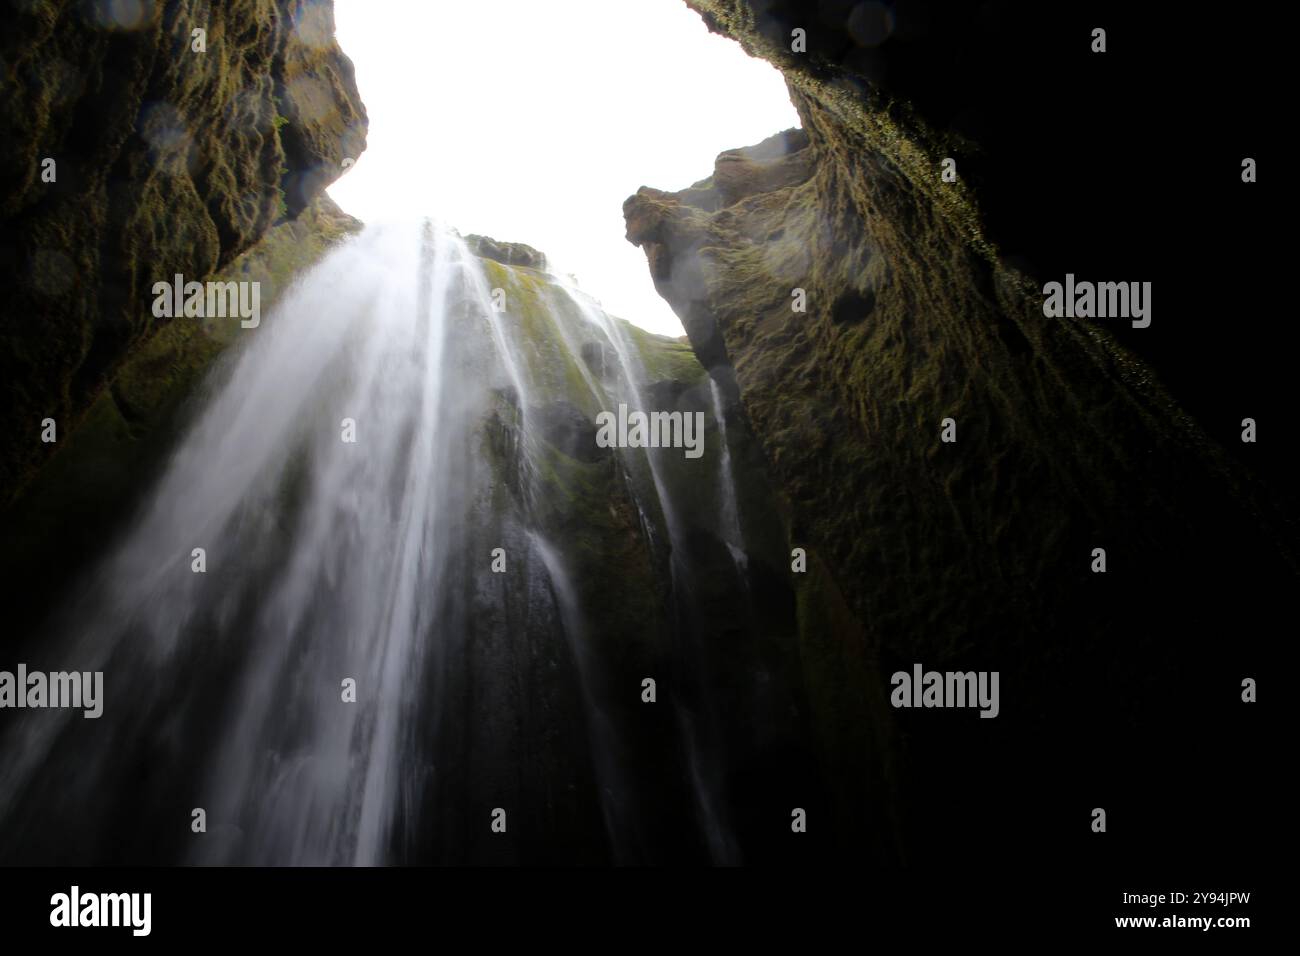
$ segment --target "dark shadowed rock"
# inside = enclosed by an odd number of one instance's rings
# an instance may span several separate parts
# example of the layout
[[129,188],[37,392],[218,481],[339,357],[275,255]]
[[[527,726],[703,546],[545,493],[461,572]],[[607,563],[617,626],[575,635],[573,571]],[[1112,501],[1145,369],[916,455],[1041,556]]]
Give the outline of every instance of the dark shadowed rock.
[[595,422],[569,401],[558,401],[532,408],[532,415],[542,438],[568,457],[591,463],[609,455],[611,450],[598,447],[596,439],[597,431]]
[[[905,710],[886,715],[907,733],[911,849],[919,858],[1006,851],[1003,833],[1018,832],[1016,848],[1038,853],[1029,834],[1060,824],[1058,804],[1020,799],[1028,792],[1093,793],[1076,780],[1084,775],[1097,787],[1196,789],[1194,744],[1172,746],[1157,759],[1115,752],[1134,726],[1162,740],[1212,719],[1226,748],[1247,733],[1236,684],[1257,665],[1270,634],[1268,603],[1244,604],[1239,595],[1295,591],[1298,525],[1280,496],[1224,451],[1170,396],[1151,369],[1100,322],[1044,318],[1039,286],[996,253],[1000,242],[1030,234],[1030,220],[997,216],[992,240],[977,200],[996,208],[1007,196],[940,181],[938,171],[951,137],[927,109],[944,91],[927,85],[914,103],[886,94],[902,44],[878,58],[852,36],[851,4],[824,4],[816,17],[794,3],[691,0],[709,25],[782,68],[804,129],[719,156],[712,177],[674,194],[644,186],[624,204],[628,239],[644,249],[655,286],[680,316],[701,364],[714,371],[731,366],[744,407],[790,508],[794,537],[815,551],[852,613],[827,640],[857,642],[862,662],[822,688],[832,696],[860,683],[886,688],[884,674],[922,662],[928,669],[998,669],[1016,709],[992,737],[980,725],[997,721],[930,720]],[[1172,853],[1185,846],[1179,827],[1194,825],[1191,809],[1144,830],[1143,839]],[[788,39],[794,26],[807,26],[814,57],[791,54]],[[1096,575],[1089,567],[1098,546],[1121,562]],[[979,779],[981,791],[950,800],[953,785]],[[1055,232],[1043,245],[1053,256],[1071,246]],[[1229,827],[1214,838],[1225,853],[1236,838]],[[955,421],[956,443],[940,441],[942,424]],[[1081,763],[1078,755],[1101,747],[1107,757]]]
[[607,376],[608,366],[605,347],[603,343],[594,341],[585,343],[581,347],[581,356],[583,361],[594,375],[599,379],[603,379]]

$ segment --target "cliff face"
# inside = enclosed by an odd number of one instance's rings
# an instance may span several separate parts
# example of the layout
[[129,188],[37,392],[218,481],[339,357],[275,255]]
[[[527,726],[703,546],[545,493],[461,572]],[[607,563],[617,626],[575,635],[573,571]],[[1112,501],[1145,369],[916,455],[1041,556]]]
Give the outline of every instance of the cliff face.
[[[908,743],[909,853],[1003,852],[1008,831],[1022,847],[1036,828],[1088,832],[1072,815],[1146,785],[1157,794],[1197,786],[1191,743],[1175,743],[1160,755],[1117,753],[1136,728],[1157,737],[1191,720],[1213,720],[1215,745],[1250,748],[1251,713],[1240,704],[1240,682],[1268,661],[1271,600],[1245,605],[1234,594],[1279,594],[1295,585],[1296,525],[1253,474],[1175,404],[1151,370],[1102,323],[1044,317],[1038,283],[997,250],[1030,221],[1010,214],[991,230],[982,209],[1004,200],[998,189],[941,182],[940,162],[957,139],[951,128],[925,123],[926,89],[908,86],[907,54],[864,51],[845,15],[804,23],[789,4],[698,0],[707,23],[783,69],[803,128],[718,157],[712,177],[675,194],[644,187],[624,205],[630,241],[644,248],[656,286],[678,313],[703,364],[725,381],[731,376],[792,512],[795,542],[806,541],[825,563],[863,633],[843,632],[890,670],[1000,670],[1004,699],[999,720],[966,720],[962,712],[892,712]],[[1176,853],[1195,810],[1174,808],[1157,820],[1150,808],[1136,809],[1148,845]],[[1251,831],[1240,819],[1215,833],[1207,852],[1222,850]],[[808,26],[810,58],[789,53],[790,28]],[[900,95],[863,74],[903,74]],[[1049,256],[1070,247],[1046,230]],[[1095,548],[1106,551],[1106,572],[1095,571]],[[1079,862],[1097,858],[1081,837]],[[950,418],[956,441],[940,440]],[[882,680],[863,668],[858,681]]]
[[[505,290],[507,325],[524,344],[524,375],[536,388],[528,409],[513,395],[503,394],[484,422],[480,452],[468,457],[491,463],[485,512],[490,518],[468,551],[482,554],[499,542],[510,554],[528,550],[517,537],[522,527],[541,532],[561,550],[574,587],[573,602],[582,622],[574,653],[587,656],[588,691],[620,746],[615,760],[634,799],[620,811],[613,858],[630,861],[804,862],[860,858],[895,862],[894,741],[878,685],[844,679],[875,668],[833,581],[816,562],[808,575],[790,574],[791,542],[786,508],[771,484],[761,450],[740,403],[714,394],[704,368],[686,345],[619,321],[632,363],[642,369],[649,408],[705,416],[707,453],[695,461],[674,452],[658,455],[655,475],[635,453],[597,447],[594,423],[602,406],[584,380],[590,375],[606,389],[616,384],[621,357],[590,348],[596,339],[551,278],[527,265],[502,263],[527,247],[483,240],[475,243],[490,285]],[[479,591],[468,659],[496,661],[481,672],[513,674],[531,657],[546,665],[557,628],[524,607],[518,586],[503,580]],[[466,743],[466,793],[505,767],[544,765],[549,778],[565,779],[568,754],[549,755],[517,735],[518,703],[504,697]],[[524,722],[545,727],[573,705],[555,698],[553,666],[524,677],[529,706],[545,709]],[[680,711],[650,708],[628,691],[649,675],[658,677],[661,699]],[[818,832],[795,836],[788,830],[791,807],[804,807],[821,821]],[[473,822],[448,816],[443,841],[450,847]],[[600,859],[586,835],[560,858]],[[531,466],[521,469],[525,417],[533,429]],[[702,811],[715,841],[703,847],[698,839]],[[481,797],[521,785],[494,780]],[[703,810],[691,794],[692,788],[709,792]],[[507,755],[513,745],[527,757]]]
[[[332,3],[315,0],[240,0],[234,3],[86,4],[50,1],[10,6],[4,17],[0,62],[5,94],[0,109],[0,285],[7,289],[0,370],[8,395],[0,419],[0,500],[6,501],[52,446],[40,442],[41,419],[55,418],[61,434],[68,434],[133,346],[165,321],[151,317],[152,285],[180,273],[189,281],[207,278],[254,244],[277,220],[294,217],[365,148],[366,118],[349,61],[334,42]],[[206,30],[202,53],[193,31]]]
[[[700,0],[690,3],[709,26],[782,70],[795,98],[812,102],[844,136],[841,149],[852,149],[854,135],[874,142],[974,240],[1040,285],[1068,273],[1095,281],[1152,280],[1159,314],[1147,330],[1112,322],[1107,329],[1152,367],[1210,436],[1243,464],[1268,475],[1276,489],[1297,484],[1299,459],[1290,452],[1291,423],[1278,415],[1289,404],[1294,334],[1271,319],[1278,311],[1276,278],[1290,273],[1283,246],[1267,239],[1275,227],[1280,179],[1242,183],[1243,159],[1271,166],[1279,111],[1277,64],[1288,61],[1281,10],[1257,3],[1241,13],[1232,32],[1208,38],[1195,19],[1174,17],[1155,5],[1102,2],[1083,5],[1019,1],[903,0],[886,4],[827,0]],[[1246,446],[1239,441],[1240,420],[1266,414],[1289,438]],[[939,182],[941,158],[955,159],[956,183]],[[1106,52],[1093,52],[1096,29],[1105,30]],[[803,30],[803,51],[792,50],[794,30]]]

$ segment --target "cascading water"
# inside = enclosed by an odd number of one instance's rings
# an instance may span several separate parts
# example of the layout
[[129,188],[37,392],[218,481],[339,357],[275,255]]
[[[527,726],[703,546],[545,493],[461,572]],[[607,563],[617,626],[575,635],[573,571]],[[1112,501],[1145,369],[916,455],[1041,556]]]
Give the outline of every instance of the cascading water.
[[[698,810],[709,842],[712,859],[721,865],[738,863],[737,849],[722,805],[717,764],[711,766],[704,753],[714,747],[707,728],[707,716],[678,702],[677,714],[686,747]],[[668,536],[670,578],[677,633],[686,633],[687,639],[679,643],[678,660],[688,665],[680,674],[683,684],[688,683],[696,660],[695,638],[690,637],[690,614],[684,605],[690,601],[687,584],[691,571],[676,544],[682,537],[679,520],[667,490],[662,461],[647,449],[646,458],[656,500],[663,514]],[[650,407],[645,394],[645,370],[635,357],[625,332],[608,315],[572,286],[560,283],[561,290],[589,324],[603,335],[605,345],[616,358],[620,388],[610,397],[626,403],[634,410],[645,411]]]
[[743,574],[747,558],[745,550],[731,456],[727,434],[726,418],[722,391],[716,380],[710,377],[710,387],[715,419],[717,423],[719,446],[719,491],[722,502],[722,516],[725,540],[739,569]]
[[[569,564],[567,544],[544,520],[555,465],[539,436],[557,367],[577,371],[587,412],[622,402],[645,408],[645,371],[625,330],[579,292],[550,281],[549,333],[541,337],[495,305],[482,264],[455,234],[429,225],[373,227],[328,255],[283,297],[273,316],[230,357],[205,386],[204,403],[139,514],[34,655],[49,670],[105,671],[104,717],[87,721],[60,711],[29,712],[9,725],[0,758],[0,859],[47,859],[54,832],[98,862],[366,864],[428,859],[495,859],[500,844],[482,844],[461,832],[478,826],[497,802],[525,806],[526,820],[575,842],[581,858],[636,862],[664,838],[645,822],[647,780],[662,778],[681,749],[696,819],[710,856],[721,863],[736,859],[718,777],[720,746],[693,691],[694,704],[677,706],[678,744],[645,737],[626,707],[619,648],[599,646]],[[639,517],[641,533],[667,563],[667,655],[690,699],[700,635],[692,635],[689,557],[660,455],[676,452],[621,449],[612,459]],[[499,550],[510,561],[508,588],[486,569]],[[582,359],[585,345],[616,359],[596,372]],[[740,547],[738,520],[727,517],[727,544]],[[200,807],[209,825],[196,835],[188,815]]]
[[[156,688],[225,686],[227,693],[175,697],[166,720],[171,726],[221,725],[198,764],[214,771],[194,796],[210,818],[231,828],[195,845],[197,858],[224,862],[369,863],[381,860],[396,817],[404,813],[401,761],[434,641],[426,641],[436,604],[439,569],[448,559],[447,516],[465,506],[451,472],[468,393],[443,369],[451,291],[464,282],[464,253],[447,234],[379,227],[338,251],[286,296],[277,316],[214,385],[211,401],[176,454],[132,532],[106,563],[83,607],[65,626],[75,638],[65,657],[77,670],[106,670],[110,689],[105,717],[115,738],[169,744],[148,695]],[[63,759],[49,747],[64,729],[43,715],[33,720],[20,762],[4,778],[2,807],[10,806],[41,760]],[[55,800],[91,807],[100,774],[77,772]],[[344,678],[357,682],[357,705],[340,706]],[[192,572],[200,548],[206,573]]]

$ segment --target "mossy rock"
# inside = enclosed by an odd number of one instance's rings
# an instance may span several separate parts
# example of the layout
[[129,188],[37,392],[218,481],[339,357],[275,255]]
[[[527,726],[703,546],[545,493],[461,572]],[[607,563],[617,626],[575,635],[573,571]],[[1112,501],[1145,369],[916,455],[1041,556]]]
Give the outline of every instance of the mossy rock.
[[[332,4],[301,0],[234,0],[219,5],[186,0],[165,4],[79,4],[41,0],[7,5],[0,21],[0,184],[0,284],[6,291],[7,320],[0,335],[0,376],[7,394],[0,408],[0,503],[6,504],[51,449],[39,440],[41,420],[54,417],[66,435],[114,377],[123,362],[161,323],[149,313],[152,283],[181,273],[189,280],[205,281],[255,245],[276,222],[295,217],[364,150],[367,121],[349,61],[334,40]],[[191,51],[191,30],[198,23],[206,30],[206,51]],[[54,181],[45,182],[46,158],[54,162]]]

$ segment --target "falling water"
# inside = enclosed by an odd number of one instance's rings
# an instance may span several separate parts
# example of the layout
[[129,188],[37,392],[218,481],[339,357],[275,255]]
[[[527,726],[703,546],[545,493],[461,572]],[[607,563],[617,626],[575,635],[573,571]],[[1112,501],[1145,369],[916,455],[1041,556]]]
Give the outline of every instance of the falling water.
[[739,513],[735,482],[728,439],[724,404],[721,390],[716,380],[710,378],[710,387],[715,419],[717,423],[720,461],[719,472],[719,491],[722,503],[722,520],[726,544],[738,568],[743,574],[747,560]]
[[[199,411],[133,523],[62,615],[31,668],[105,672],[104,717],[92,722],[66,711],[19,712],[0,744],[0,858],[41,858],[44,832],[83,849],[83,860],[274,864],[373,864],[391,862],[439,828],[437,796],[457,787],[451,770],[466,766],[466,713],[449,713],[449,701],[466,699],[466,661],[481,653],[468,620],[491,596],[466,564],[487,561],[488,533],[516,541],[529,585],[529,625],[542,634],[552,616],[566,643],[608,850],[615,859],[636,859],[633,784],[625,771],[632,759],[605,707],[606,693],[562,547],[527,522],[536,464],[537,345],[495,308],[482,266],[454,233],[424,224],[372,227],[332,252],[287,291],[271,317],[209,377]],[[559,344],[581,372],[593,407],[644,406],[645,373],[625,330],[576,290],[560,288],[551,318]],[[621,452],[617,461],[648,535],[663,535],[676,603],[685,599],[687,570],[674,552],[676,511],[657,457]],[[514,460],[523,508],[511,526],[484,498],[493,476],[478,451],[478,425],[500,410],[504,401],[516,410]],[[697,713],[678,713],[703,830],[715,860],[735,858]],[[595,375],[578,354],[593,339],[618,359],[610,375]],[[210,825],[201,839],[190,839],[188,818],[157,829],[178,808],[202,808]]]
[[[445,233],[378,227],[335,252],[287,295],[274,320],[214,383],[210,402],[179,448],[134,528],[98,574],[92,593],[66,629],[74,638],[64,657],[79,670],[106,670],[108,732],[121,741],[157,738],[150,689],[224,685],[229,693],[177,695],[168,708],[174,731],[190,723],[222,726],[198,764],[212,769],[202,805],[213,820],[238,821],[217,838],[197,844],[199,859],[242,862],[369,863],[380,861],[399,801],[406,724],[418,707],[439,569],[448,559],[444,517],[464,505],[449,474],[467,395],[444,371],[450,294],[464,282],[465,251]],[[18,766],[5,776],[1,808],[10,804],[61,732],[49,714],[32,723]],[[89,792],[101,778],[92,770],[77,773],[56,800],[93,807]],[[338,706],[345,675],[358,686],[357,706]],[[196,548],[203,549],[208,574],[191,573]]]
[[[735,864],[739,859],[720,795],[719,768],[708,760],[706,752],[712,748],[702,714],[679,703],[677,715],[684,740],[697,807],[710,847],[711,857],[717,864]],[[645,369],[637,358],[623,328],[579,290],[564,282],[556,281],[560,289],[592,327],[599,332],[617,360],[618,381],[623,387],[613,398],[628,404],[631,410],[648,411]],[[648,448],[645,452],[656,502],[663,514],[668,536],[670,578],[675,617],[681,631],[690,633],[687,609],[690,572],[674,543],[681,539],[681,527],[669,493],[661,459]],[[688,672],[698,659],[698,650],[690,640],[679,646],[679,660],[688,663]]]
[[[645,382],[645,371],[628,340],[626,331],[614,320],[579,290],[557,278],[556,284],[567,301],[573,305],[588,325],[591,332],[601,337],[598,341],[616,360],[616,387],[606,398],[606,408],[612,408],[615,402],[627,403],[630,409],[644,411],[648,408],[644,390]],[[674,536],[677,529],[677,516],[666,488],[663,466],[658,456],[645,449],[645,459],[652,479],[655,502],[662,511],[669,536]],[[565,341],[571,348],[572,338]]]

